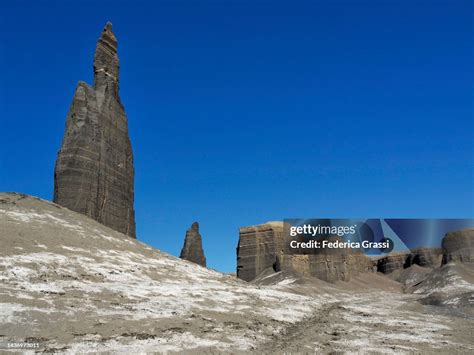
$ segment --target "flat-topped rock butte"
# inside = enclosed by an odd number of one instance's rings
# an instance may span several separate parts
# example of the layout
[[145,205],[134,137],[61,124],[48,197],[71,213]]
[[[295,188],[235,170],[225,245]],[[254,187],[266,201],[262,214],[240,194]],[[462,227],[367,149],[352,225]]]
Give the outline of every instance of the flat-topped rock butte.
[[112,30],[112,25],[109,21],[104,28],[98,40],[94,58],[94,83],[92,87],[81,81],[77,85],[67,118],[65,132],[61,148],[57,157],[54,176],[54,202],[82,214],[135,239],[134,182],[134,165],[132,148],[128,132],[128,121],[119,94],[119,59],[117,53],[117,41]]
[[[442,239],[442,248],[431,247],[417,248],[403,252],[393,252],[377,258],[370,258],[361,252],[348,249],[329,249],[325,248],[317,249],[306,255],[291,254],[285,247],[289,244],[285,242],[284,227],[284,222],[273,221],[262,224],[240,228],[237,250],[237,277],[247,281],[252,281],[260,278],[261,276],[282,271],[298,274],[302,276],[312,276],[328,282],[347,281],[360,273],[373,272],[379,272],[387,274],[416,265],[427,268],[437,268],[451,261],[470,262],[474,261],[472,241],[474,234],[472,229],[450,232]],[[337,241],[337,236],[331,236],[328,240]]]

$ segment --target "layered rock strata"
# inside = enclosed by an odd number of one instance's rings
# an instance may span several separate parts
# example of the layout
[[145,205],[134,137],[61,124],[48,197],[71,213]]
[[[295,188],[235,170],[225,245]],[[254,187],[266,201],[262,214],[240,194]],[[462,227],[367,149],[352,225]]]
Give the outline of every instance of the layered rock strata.
[[414,265],[433,268],[441,265],[441,248],[416,248],[404,253],[391,253],[379,259],[377,263],[377,271],[388,274],[396,270],[404,269]]
[[407,261],[409,258],[410,253],[390,253],[390,254],[379,259],[377,263],[377,271],[387,274],[391,273],[396,270],[403,269],[407,266]]
[[311,276],[329,282],[344,281],[348,281],[354,276],[362,272],[368,272],[372,271],[372,262],[365,255],[347,250],[341,249],[336,253],[327,253],[323,251],[317,254],[301,255],[284,255],[281,270],[296,272],[304,276]]
[[94,83],[92,87],[83,82],[78,82],[67,117],[64,138],[57,158],[54,177],[54,201],[58,204],[85,215],[115,230],[135,238],[134,185],[134,169],[132,148],[128,132],[128,121],[119,94],[119,59],[117,53],[117,42],[110,23],[107,23],[98,40],[94,58]]
[[415,249],[412,249],[410,253],[407,258],[406,262],[405,267],[409,267],[413,265],[416,265],[424,267],[439,267],[441,264],[442,252],[441,248],[419,248]]
[[240,228],[239,235],[239,240],[237,248],[237,277],[249,282],[254,279],[267,268],[279,269],[277,258],[282,254],[283,248],[283,222],[269,222],[264,224]]
[[[298,253],[290,252],[288,248],[289,243],[285,239],[284,222],[269,222],[264,224],[240,228],[239,243],[237,249],[237,277],[247,281],[251,281],[258,277],[262,272],[276,271],[295,272],[304,276],[312,276],[330,282],[335,282],[339,280],[347,281],[359,273],[377,271],[386,274],[415,265],[432,268],[441,266],[442,252],[440,248],[417,248],[405,253],[391,253],[376,260],[370,258],[360,251],[348,248],[315,248]],[[474,260],[471,246],[474,230],[465,230],[465,231],[449,233],[443,241],[443,259],[450,260],[470,261]],[[341,239],[334,236],[318,238],[319,241],[326,238],[333,242]]]
[[186,260],[193,262],[202,266],[206,268],[206,260],[202,246],[202,238],[199,232],[199,226],[198,222],[194,222],[191,227],[187,230],[183,247],[181,251],[180,258]]
[[443,252],[442,261],[443,265],[453,261],[457,261],[465,263],[470,262],[474,262],[474,229],[465,229],[465,230],[450,232],[445,235],[442,241],[442,254]]
[[[247,281],[252,281],[261,273],[271,268],[275,271],[295,272],[301,275],[315,277],[330,282],[341,280],[348,281],[353,276],[361,272],[372,271],[372,261],[364,255],[351,249],[332,249],[328,248],[318,249],[310,254],[290,254],[287,249],[287,244],[284,239],[284,227],[283,222],[269,222],[264,224],[241,228],[239,242],[237,249],[237,277]],[[339,237],[329,237],[330,241],[335,241]]]

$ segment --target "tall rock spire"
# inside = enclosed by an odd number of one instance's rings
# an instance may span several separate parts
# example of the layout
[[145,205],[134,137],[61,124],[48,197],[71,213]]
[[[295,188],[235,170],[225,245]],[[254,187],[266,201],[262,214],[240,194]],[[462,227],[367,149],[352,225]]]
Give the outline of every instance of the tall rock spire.
[[94,59],[94,89],[101,91],[107,90],[118,99],[119,79],[119,59],[117,53],[117,41],[112,29],[112,24],[108,21],[101,34],[97,43]]
[[199,226],[198,222],[194,222],[191,226],[186,232],[184,245],[179,258],[190,261],[200,265],[206,268],[206,260],[202,246],[202,238],[199,232]]
[[135,238],[134,185],[134,175],[133,154],[128,132],[128,120],[119,96],[119,61],[117,53],[117,42],[110,23],[107,23],[99,38],[94,58],[94,87],[82,82],[78,83],[66,120],[65,133],[57,159],[55,169],[54,202],[94,219],[111,228]]

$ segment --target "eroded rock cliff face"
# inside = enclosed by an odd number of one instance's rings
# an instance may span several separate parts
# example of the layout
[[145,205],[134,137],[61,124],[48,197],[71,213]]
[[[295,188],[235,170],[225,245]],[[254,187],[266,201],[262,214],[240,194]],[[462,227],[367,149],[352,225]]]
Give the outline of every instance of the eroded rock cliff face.
[[[287,244],[284,239],[284,222],[269,222],[264,224],[241,228],[239,242],[237,249],[237,277],[247,281],[252,281],[263,272],[268,272],[270,268],[275,272],[281,271],[288,272],[294,272],[300,275],[316,277],[324,281],[333,282],[340,280],[348,281],[353,276],[361,272],[372,271],[373,265],[372,261],[361,253],[348,249],[331,249],[327,248],[314,250],[312,254],[291,254],[286,250]],[[329,237],[330,241],[335,241],[339,237]]]
[[[329,282],[344,281],[348,281],[354,276],[361,272],[365,272],[372,271],[373,266],[372,261],[361,252],[350,248],[325,248],[303,249],[290,249],[290,239],[285,242],[285,251],[281,262],[283,271],[296,272],[305,276],[311,276]],[[343,238],[336,236],[323,236],[314,240],[321,244],[325,240],[329,243],[343,242]]]
[[110,23],[106,24],[98,40],[94,60],[94,83],[92,87],[82,81],[78,83],[67,118],[64,137],[56,162],[54,188],[54,202],[82,214],[131,237],[135,238],[134,183],[134,170],[132,149],[128,131],[128,120],[119,96],[119,61],[117,53],[117,42]]
[[442,253],[443,251],[442,263],[443,265],[448,263],[452,261],[469,262],[474,262],[474,229],[465,229],[465,230],[450,232],[446,234],[442,241]]
[[[237,249],[237,277],[247,281],[252,281],[264,272],[267,274],[280,271],[287,272],[293,272],[303,276],[315,277],[328,282],[347,281],[360,273],[377,271],[385,274],[389,274],[397,270],[402,270],[414,265],[431,268],[435,268],[441,265],[442,252],[440,248],[418,248],[405,252],[392,253],[377,259],[367,257],[363,252],[349,248],[314,248],[292,252],[288,247],[290,242],[285,239],[284,222],[269,222],[264,224],[241,228],[239,242]],[[474,260],[471,246],[474,230],[465,230],[465,231],[449,233],[443,241],[443,259],[450,260],[470,261]],[[329,239],[329,242],[342,241],[341,237],[333,236],[318,238],[319,243],[324,239]]]
[[263,271],[268,268],[279,269],[277,258],[283,252],[283,222],[268,222],[264,224],[240,228],[239,235],[239,241],[237,249],[237,277],[249,282],[254,279]]
[[415,249],[412,249],[407,259],[405,267],[409,267],[413,265],[418,265],[424,267],[439,267],[441,264],[442,252],[441,248],[419,248]]
[[180,258],[186,260],[193,262],[202,266],[206,268],[206,260],[202,246],[202,238],[199,232],[199,226],[198,222],[194,222],[191,227],[187,230],[183,247],[181,251]]
[[295,272],[304,276],[311,276],[329,282],[344,281],[348,281],[353,277],[362,272],[372,272],[372,264],[371,260],[361,253],[358,253],[343,249],[339,249],[338,251],[329,253],[324,250],[320,250],[321,253],[305,255],[283,255],[282,267],[281,270]]
[[391,253],[379,259],[377,263],[377,271],[387,274],[391,273],[396,270],[405,269],[414,265],[432,268],[441,266],[441,248],[416,248],[404,253]]
[[396,270],[403,269],[406,267],[407,259],[408,261],[410,253],[392,253],[388,255],[379,259],[377,265],[377,271],[387,274],[391,273]]

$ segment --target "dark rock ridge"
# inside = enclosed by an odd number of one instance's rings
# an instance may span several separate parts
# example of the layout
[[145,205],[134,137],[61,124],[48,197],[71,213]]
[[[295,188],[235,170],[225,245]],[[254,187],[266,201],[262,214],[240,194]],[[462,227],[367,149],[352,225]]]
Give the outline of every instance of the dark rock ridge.
[[442,241],[442,254],[443,252],[442,263],[443,265],[448,263],[452,261],[469,262],[474,262],[474,229],[465,229],[465,230],[450,232],[445,235]]
[[183,247],[181,251],[180,258],[186,260],[193,262],[202,266],[206,268],[206,260],[202,246],[202,238],[199,232],[199,226],[198,222],[194,222],[188,230],[187,230]]
[[394,272],[395,270],[404,269],[410,254],[408,253],[390,253],[390,254],[379,259],[377,263],[377,271],[387,274]]
[[[361,272],[372,271],[372,261],[364,255],[351,249],[317,249],[314,254],[304,255],[291,255],[285,251],[284,230],[284,222],[269,222],[264,224],[241,228],[237,253],[237,277],[247,281],[255,280],[262,272],[268,273],[272,268],[274,272],[298,273],[298,275],[315,277],[328,282],[335,282],[339,280],[349,281],[351,277]],[[330,237],[332,241],[338,237]]]
[[54,201],[58,204],[85,215],[115,230],[135,238],[134,186],[134,170],[132,149],[128,131],[128,120],[119,96],[119,61],[117,53],[117,42],[110,23],[107,23],[98,40],[94,58],[94,83],[92,87],[83,82],[78,82],[67,117],[65,133],[55,166]]
[[417,265],[423,267],[439,267],[441,264],[442,252],[441,248],[415,248],[417,249],[412,249],[406,261],[405,268],[409,267],[413,265]]
[[379,259],[377,263],[377,271],[387,274],[391,273],[396,270],[405,269],[415,265],[423,267],[439,267],[441,264],[441,248],[416,248],[404,253],[392,253]]

